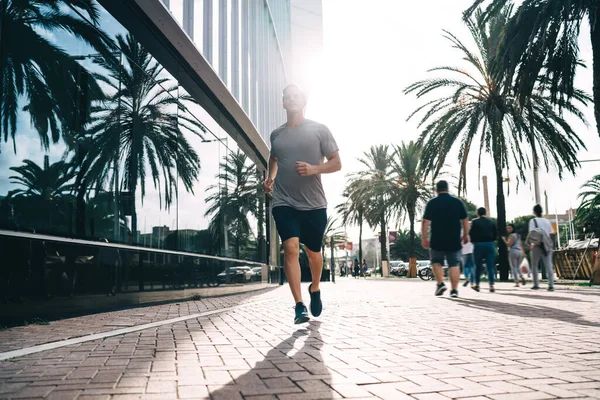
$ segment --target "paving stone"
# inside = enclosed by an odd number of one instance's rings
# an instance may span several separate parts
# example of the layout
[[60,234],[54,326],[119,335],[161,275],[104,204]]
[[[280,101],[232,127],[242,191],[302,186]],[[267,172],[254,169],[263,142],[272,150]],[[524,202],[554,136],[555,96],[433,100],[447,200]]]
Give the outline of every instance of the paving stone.
[[[410,399],[507,399],[600,398],[600,354],[594,351],[600,332],[600,318],[595,311],[600,304],[596,289],[580,288],[558,290],[552,294],[534,293],[499,282],[497,294],[461,290],[461,298],[451,301],[431,295],[432,283],[418,280],[357,280],[340,278],[336,285],[323,283],[324,313],[319,319],[300,326],[293,325],[289,289],[285,287],[255,295],[149,307],[51,322],[61,329],[51,334],[46,327],[27,326],[0,331],[0,349],[20,343],[41,343],[56,335],[96,333],[105,329],[158,321],[208,309],[235,306],[233,310],[201,318],[151,328],[125,335],[68,346],[0,363],[0,397],[32,397],[92,399],[161,399],[196,398],[262,400],[354,398],[403,400]],[[263,302],[246,306],[241,303],[256,300]]]

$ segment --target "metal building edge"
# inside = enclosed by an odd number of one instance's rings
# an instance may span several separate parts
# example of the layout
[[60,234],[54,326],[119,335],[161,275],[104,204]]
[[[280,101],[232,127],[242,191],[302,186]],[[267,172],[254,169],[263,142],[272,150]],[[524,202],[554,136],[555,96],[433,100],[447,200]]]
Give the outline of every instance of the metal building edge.
[[261,169],[265,170],[269,154],[269,149],[266,143],[244,110],[207,60],[160,0],[98,0],[106,10],[134,35],[169,72],[179,83],[237,144]]

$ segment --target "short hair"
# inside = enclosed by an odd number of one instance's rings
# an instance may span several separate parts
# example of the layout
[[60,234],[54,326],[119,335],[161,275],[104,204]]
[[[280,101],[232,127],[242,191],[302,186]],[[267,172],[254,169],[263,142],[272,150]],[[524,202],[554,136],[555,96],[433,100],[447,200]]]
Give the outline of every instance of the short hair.
[[511,223],[506,226],[508,227],[512,227],[514,231],[515,229],[516,231],[515,227],[516,226],[512,223]]
[[485,207],[481,207],[477,209],[477,213],[479,216],[483,216],[486,215],[487,211]]
[[282,97],[284,97],[288,89],[289,90],[291,88],[295,88],[301,92],[302,93],[305,100],[307,99],[306,93],[299,85],[292,83],[285,86],[282,91]]
[[540,204],[536,204],[533,209],[534,214],[538,217],[541,217],[543,213],[543,210],[541,205]]
[[441,192],[445,192],[449,191],[449,187],[448,182],[444,180],[441,180],[437,182],[436,186],[436,190],[438,193]]

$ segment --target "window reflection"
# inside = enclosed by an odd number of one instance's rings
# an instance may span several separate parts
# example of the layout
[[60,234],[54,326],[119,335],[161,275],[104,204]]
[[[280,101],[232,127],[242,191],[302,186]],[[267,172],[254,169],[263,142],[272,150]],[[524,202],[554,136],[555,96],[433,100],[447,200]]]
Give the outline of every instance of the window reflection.
[[[87,8],[73,1],[60,8],[61,21],[40,22],[36,14],[19,8],[25,3],[8,0],[0,28],[1,66],[4,77],[0,121],[0,230],[51,235],[47,238],[20,238],[0,234],[0,253],[9,255],[0,272],[0,291],[5,296],[18,296],[23,293],[47,296],[99,293],[110,295],[121,292],[194,287],[255,281],[258,272],[251,276],[245,268],[257,267],[253,263],[222,261],[195,257],[191,253],[253,261],[265,261],[265,203],[260,184],[262,177],[257,168],[220,127],[134,37],[95,1]],[[34,44],[13,40],[21,28],[28,28],[38,36]],[[76,244],[54,241],[51,237],[84,238],[89,244]],[[42,2],[32,2],[39,16],[50,9]],[[179,21],[182,1],[172,0],[171,4]],[[115,247],[114,243],[139,246],[152,251]],[[21,76],[18,71],[31,71],[35,65],[38,74]],[[212,29],[218,30],[218,17]]]

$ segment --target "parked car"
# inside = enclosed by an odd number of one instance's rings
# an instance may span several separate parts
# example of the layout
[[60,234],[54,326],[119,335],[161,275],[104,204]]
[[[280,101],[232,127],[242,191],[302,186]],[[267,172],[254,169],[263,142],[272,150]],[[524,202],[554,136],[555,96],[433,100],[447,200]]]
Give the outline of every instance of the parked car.
[[252,267],[251,269],[253,273],[252,280],[257,281],[261,281],[262,279],[262,267]]
[[390,274],[397,276],[406,276],[408,273],[408,263],[405,262],[400,260],[401,261],[390,261]]
[[226,269],[222,272],[217,275],[218,283],[242,283],[246,282],[251,281],[254,274],[251,268],[247,266],[234,266]]

